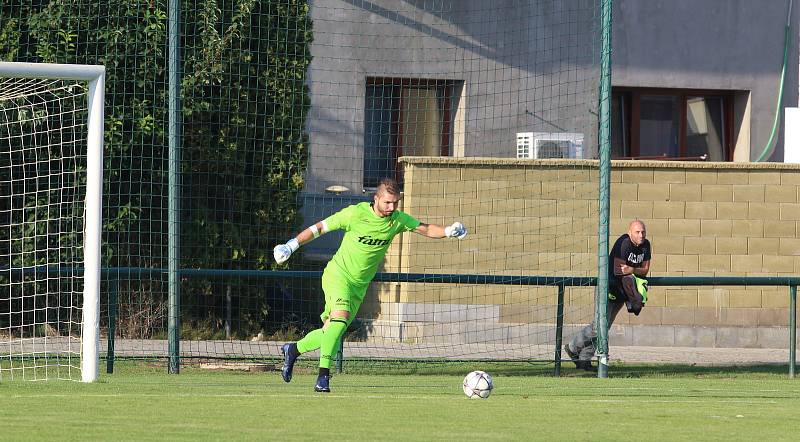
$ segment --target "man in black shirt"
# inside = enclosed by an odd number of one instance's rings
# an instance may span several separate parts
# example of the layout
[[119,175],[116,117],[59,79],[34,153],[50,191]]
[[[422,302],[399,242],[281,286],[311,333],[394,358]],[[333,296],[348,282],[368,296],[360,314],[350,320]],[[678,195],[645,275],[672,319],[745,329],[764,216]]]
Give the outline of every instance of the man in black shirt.
[[[643,222],[637,219],[629,224],[628,233],[621,236],[615,242],[609,255],[609,287],[607,313],[607,322],[609,329],[624,304],[629,312],[638,315],[646,302],[647,282],[644,278],[649,273],[651,254],[650,242],[646,238],[646,228]],[[594,340],[596,336],[593,323],[586,326],[573,337],[572,341],[564,346],[564,350],[575,363],[577,368],[592,371],[596,370],[591,363],[595,350]]]

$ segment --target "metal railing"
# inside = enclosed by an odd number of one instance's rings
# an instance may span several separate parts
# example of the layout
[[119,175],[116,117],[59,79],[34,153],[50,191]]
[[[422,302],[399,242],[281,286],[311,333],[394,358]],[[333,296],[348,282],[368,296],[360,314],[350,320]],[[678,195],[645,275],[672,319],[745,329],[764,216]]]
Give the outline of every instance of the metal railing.
[[[556,338],[554,354],[554,376],[561,376],[561,352],[563,341],[565,287],[596,286],[597,277],[516,276],[468,274],[387,273],[377,273],[373,281],[380,282],[432,283],[467,284],[527,285],[534,286],[555,286],[558,290],[556,321]],[[649,286],[789,286],[789,377],[794,379],[796,370],[796,339],[797,287],[800,283],[800,277],[770,276],[763,277],[741,276],[653,276],[648,278]],[[321,278],[322,271],[254,270],[181,269],[181,276],[229,276],[275,278],[295,278],[312,279]],[[336,366],[340,372],[343,356],[342,345],[340,343]],[[110,272],[115,271],[119,274],[126,274],[137,271],[131,268],[103,270]],[[113,348],[109,358],[113,363]],[[114,346],[109,339],[109,349]],[[157,272],[167,272],[164,268]],[[113,336],[110,329],[108,335]],[[147,269],[152,272],[157,269]]]
[[[471,284],[554,286],[558,288],[558,295],[556,319],[556,338],[554,356],[554,375],[559,376],[561,372],[561,351],[563,340],[564,293],[566,287],[583,286],[596,286],[597,277],[514,276],[467,274],[389,273],[377,273],[373,280],[377,282]],[[794,379],[796,370],[797,288],[800,283],[800,277],[774,276],[755,277],[751,276],[653,276],[648,278],[649,286],[788,286],[789,293],[789,377]],[[168,270],[164,268],[145,268],[123,267],[121,268],[102,268],[101,272],[109,282],[109,335],[107,353],[107,372],[113,372],[114,354],[114,343],[118,281],[119,277],[161,274],[167,276]],[[216,277],[283,278],[317,279],[322,277],[322,271],[260,270],[179,269],[180,275],[187,277]],[[4,272],[28,274],[45,272],[81,275],[84,269],[74,268],[59,268],[40,266],[23,268],[0,269]],[[342,353],[340,344],[340,353],[337,358],[337,368],[341,368]]]

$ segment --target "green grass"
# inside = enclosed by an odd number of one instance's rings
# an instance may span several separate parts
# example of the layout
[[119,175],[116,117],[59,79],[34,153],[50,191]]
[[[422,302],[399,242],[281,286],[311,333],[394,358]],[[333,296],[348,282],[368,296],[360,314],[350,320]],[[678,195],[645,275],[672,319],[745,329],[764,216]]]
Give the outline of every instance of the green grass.
[[[794,440],[800,404],[800,380],[787,379],[786,367],[766,366],[738,367],[705,367],[626,365],[613,366],[610,379],[599,379],[588,373],[565,367],[562,378],[549,377],[550,367],[525,364],[455,364],[434,369],[435,374],[406,374],[382,375],[347,372],[333,377],[331,394],[315,394],[312,389],[315,377],[311,370],[301,370],[289,385],[284,383],[277,372],[212,371],[186,366],[179,375],[167,375],[163,362],[153,363],[118,361],[115,375],[102,374],[99,382],[89,384],[61,381],[40,382],[0,381],[0,394],[6,402],[2,415],[2,440],[459,440]],[[495,389],[489,400],[467,399],[460,390],[461,379],[470,369],[488,370],[495,378]]]

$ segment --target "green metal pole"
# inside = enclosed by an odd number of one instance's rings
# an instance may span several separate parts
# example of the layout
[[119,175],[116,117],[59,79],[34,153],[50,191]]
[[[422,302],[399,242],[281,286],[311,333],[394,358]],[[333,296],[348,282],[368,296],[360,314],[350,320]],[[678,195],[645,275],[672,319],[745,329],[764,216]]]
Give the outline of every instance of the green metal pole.
[[337,353],[335,359],[335,373],[342,373],[343,369],[343,350],[344,334],[339,341],[337,347]]
[[601,0],[601,63],[599,102],[598,133],[599,157],[599,216],[598,239],[598,280],[596,292],[595,326],[597,334],[598,378],[608,378],[608,336],[607,313],[608,273],[608,262],[610,187],[610,141],[611,56],[612,0]]
[[180,27],[180,2],[176,0],[169,0],[168,22],[169,80],[168,88],[169,112],[168,134],[169,138],[168,172],[168,308],[169,373],[178,374],[180,370],[180,272],[180,152],[181,136],[180,87],[179,71],[180,63],[179,43]]
[[790,339],[789,364],[789,378],[795,378],[796,360],[796,329],[797,325],[796,321],[797,311],[797,286],[793,285],[790,288],[790,302],[789,335]]
[[107,356],[106,360],[107,364],[107,373],[112,375],[115,356],[114,352],[115,344],[115,338],[117,314],[118,295],[119,283],[117,276],[111,276],[109,284],[110,284],[108,314],[108,329],[107,352]]
[[555,363],[554,374],[555,377],[559,377],[561,372],[561,359],[562,353],[561,353],[563,337],[563,324],[564,302],[564,295],[565,291],[564,284],[559,284],[558,286],[557,317],[556,338],[554,362]]

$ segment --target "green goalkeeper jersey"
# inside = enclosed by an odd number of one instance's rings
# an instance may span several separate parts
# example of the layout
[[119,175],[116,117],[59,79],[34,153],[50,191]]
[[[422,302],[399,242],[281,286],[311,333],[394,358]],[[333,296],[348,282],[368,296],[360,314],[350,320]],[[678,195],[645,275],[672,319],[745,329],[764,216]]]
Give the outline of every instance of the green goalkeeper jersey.
[[366,285],[372,280],[394,237],[402,232],[415,230],[421,223],[411,216],[398,210],[394,211],[390,217],[380,217],[375,214],[370,203],[362,202],[348,207],[328,217],[325,221],[328,231],[343,229],[345,233],[340,247],[327,266],[326,271],[332,270],[348,279],[352,283],[360,285]]

